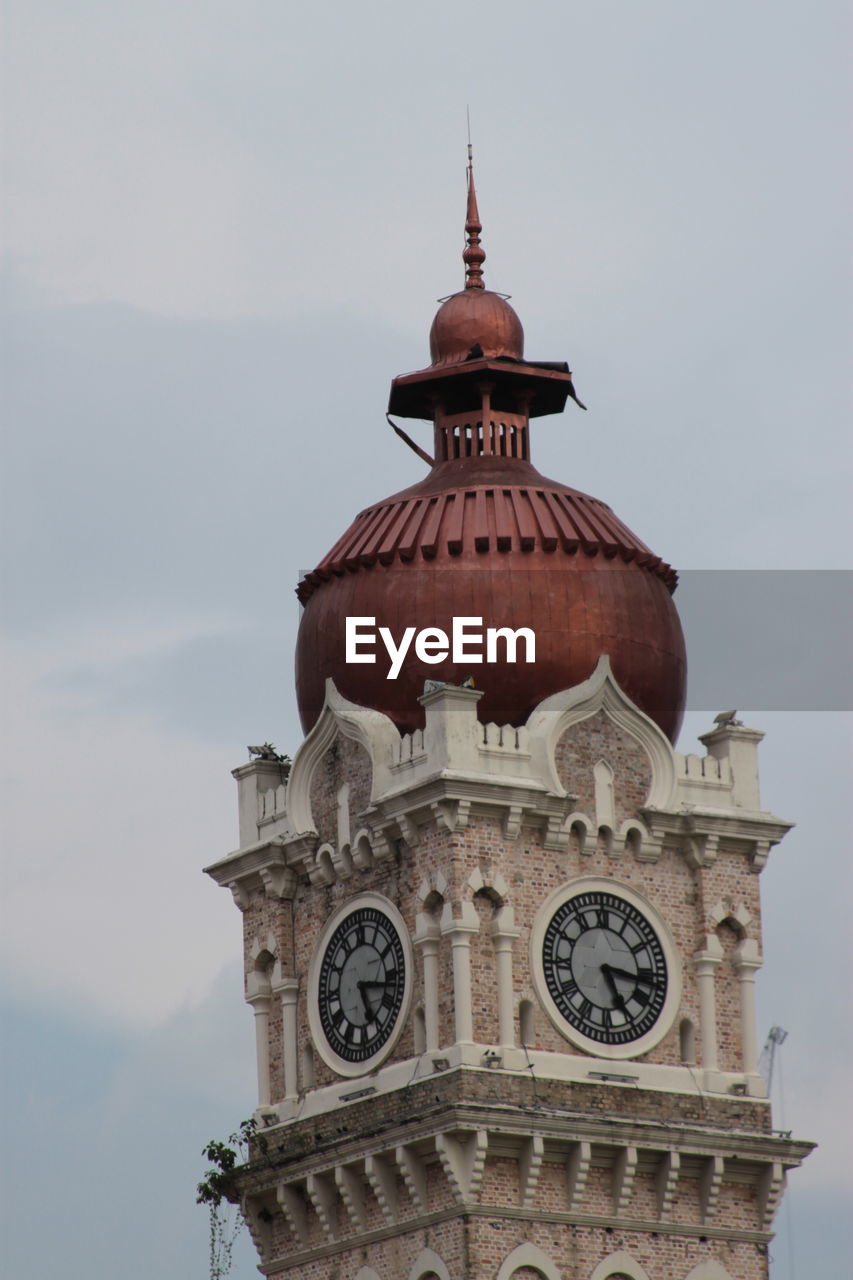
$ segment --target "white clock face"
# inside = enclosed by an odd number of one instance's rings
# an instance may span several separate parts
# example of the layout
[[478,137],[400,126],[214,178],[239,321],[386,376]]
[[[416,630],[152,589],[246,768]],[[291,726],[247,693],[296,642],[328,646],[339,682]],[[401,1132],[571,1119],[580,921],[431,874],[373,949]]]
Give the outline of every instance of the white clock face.
[[645,914],[616,893],[591,889],[571,897],[554,912],[545,931],[542,956],[543,973],[552,999],[566,1021],[575,1029],[601,1045],[626,1045],[638,1040],[653,1027],[663,1009],[668,983],[667,966],[661,942]]
[[632,889],[609,879],[588,877],[563,888],[542,909],[534,927],[532,963],[540,997],[553,1022],[565,1037],[589,1053],[610,1058],[636,1056],[645,1052],[667,1032],[676,1011],[680,994],[680,971],[675,950],[665,925],[653,908]]
[[309,1012],[314,1038],[323,1057],[339,1074],[356,1075],[372,1068],[388,1054],[402,1027],[411,989],[411,950],[406,928],[392,904],[378,895],[363,895],[334,913],[321,939],[312,966]]

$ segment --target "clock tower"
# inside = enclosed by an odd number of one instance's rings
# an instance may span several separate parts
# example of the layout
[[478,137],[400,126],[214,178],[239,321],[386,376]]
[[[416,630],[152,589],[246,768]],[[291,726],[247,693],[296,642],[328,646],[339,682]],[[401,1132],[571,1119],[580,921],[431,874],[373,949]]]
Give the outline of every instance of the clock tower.
[[433,455],[413,444],[429,471],[420,481],[360,513],[298,590],[304,609],[297,646],[296,683],[305,736],[289,769],[271,753],[237,769],[240,847],[207,870],[232,892],[243,917],[247,1000],[255,1013],[259,1095],[256,1118],[263,1137],[234,1183],[265,1276],[310,1280],[766,1280],[768,1244],[786,1176],[812,1148],[773,1131],[764,1081],[758,1073],[753,989],[761,958],[760,870],[790,825],[761,808],[756,761],[761,733],[725,717],[702,738],[702,755],[673,750],[683,708],[687,666],[673,594],[678,577],[601,501],[541,475],[531,463],[530,422],[578,401],[567,364],[526,359],[522,325],[508,301],[484,287],[480,221],[469,163],[464,289],[442,302],[430,332],[431,365],[392,382],[389,412],[433,422]]

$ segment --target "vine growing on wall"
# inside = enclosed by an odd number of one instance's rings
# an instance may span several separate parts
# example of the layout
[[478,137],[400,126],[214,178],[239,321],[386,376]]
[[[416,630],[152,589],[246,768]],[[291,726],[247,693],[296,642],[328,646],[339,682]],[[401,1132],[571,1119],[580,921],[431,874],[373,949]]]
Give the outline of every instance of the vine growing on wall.
[[250,1142],[264,1155],[267,1145],[264,1136],[258,1134],[256,1120],[250,1119],[242,1122],[236,1132],[231,1134],[225,1142],[210,1140],[201,1152],[210,1166],[204,1179],[198,1184],[196,1202],[208,1206],[210,1219],[209,1250],[210,1280],[223,1280],[231,1273],[233,1246],[244,1222],[238,1208],[234,1210],[233,1217],[226,1206],[237,1205],[236,1170],[248,1160]]

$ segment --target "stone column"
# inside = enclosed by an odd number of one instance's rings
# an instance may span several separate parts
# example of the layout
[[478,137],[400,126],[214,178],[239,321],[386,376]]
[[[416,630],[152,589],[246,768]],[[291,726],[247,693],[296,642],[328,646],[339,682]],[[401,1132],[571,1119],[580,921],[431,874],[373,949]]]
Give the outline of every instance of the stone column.
[[755,1001],[754,985],[756,972],[761,966],[757,943],[754,939],[743,938],[735,949],[734,963],[739,981],[740,993],[742,1068],[745,1074],[756,1074],[758,1069],[758,1052],[756,1034]]
[[515,1046],[513,993],[513,944],[521,931],[514,926],[514,914],[512,906],[505,906],[497,912],[490,926],[490,931],[495,949],[498,1011],[499,1039],[501,1047],[510,1048]]
[[718,1068],[717,1047],[718,1043],[714,984],[716,970],[722,959],[722,947],[715,935],[707,935],[705,948],[694,954],[693,961],[698,991],[702,1065],[705,1072],[716,1072]]
[[438,955],[440,940],[440,927],[435,917],[426,913],[419,913],[416,918],[416,931],[413,944],[421,951],[423,984],[426,1052],[436,1052],[440,1043],[438,1007]]
[[271,990],[281,998],[282,1016],[282,1041],[284,1084],[284,1097],[289,1100],[298,1097],[297,1034],[297,1007],[299,984],[298,977],[280,975],[277,965],[273,977]]
[[269,1039],[269,1013],[271,996],[269,980],[261,973],[251,972],[247,980],[246,1001],[252,1006],[255,1017],[258,1093],[258,1105],[262,1107],[270,1105],[271,1099]]
[[449,937],[452,949],[455,1032],[456,1043],[473,1043],[473,1020],[470,969],[470,936],[480,931],[480,919],[472,902],[463,902],[459,919],[453,917],[452,906],[448,901],[442,914],[440,929],[442,936]]

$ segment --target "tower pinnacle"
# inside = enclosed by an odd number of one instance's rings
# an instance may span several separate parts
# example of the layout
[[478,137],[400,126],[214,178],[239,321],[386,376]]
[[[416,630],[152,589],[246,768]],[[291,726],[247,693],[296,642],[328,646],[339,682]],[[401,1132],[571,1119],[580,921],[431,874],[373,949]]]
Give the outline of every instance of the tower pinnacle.
[[486,255],[480,244],[480,235],[482,227],[478,210],[473,171],[472,149],[470,141],[468,147],[467,188],[467,206],[465,227],[467,244],[462,256],[466,266],[465,289],[485,289],[482,266]]

